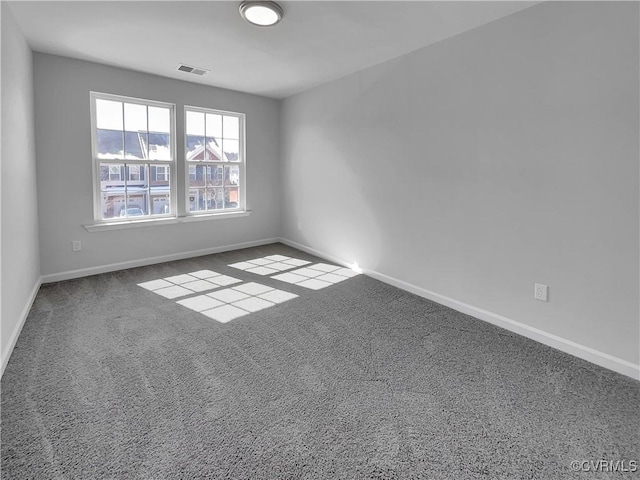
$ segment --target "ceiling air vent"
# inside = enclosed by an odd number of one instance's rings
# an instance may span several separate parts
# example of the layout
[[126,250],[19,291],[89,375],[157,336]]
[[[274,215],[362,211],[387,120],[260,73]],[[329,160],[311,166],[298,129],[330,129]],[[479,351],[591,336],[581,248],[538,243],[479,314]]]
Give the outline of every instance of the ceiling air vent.
[[210,71],[208,70],[196,67],[189,66],[184,64],[180,64],[176,70],[180,71],[197,75],[201,76],[204,75]]

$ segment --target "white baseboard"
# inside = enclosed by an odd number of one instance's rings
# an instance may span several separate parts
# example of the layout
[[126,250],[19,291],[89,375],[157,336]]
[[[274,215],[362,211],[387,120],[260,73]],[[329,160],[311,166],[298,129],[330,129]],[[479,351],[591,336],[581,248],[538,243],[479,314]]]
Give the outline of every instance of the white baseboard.
[[216,247],[153,257],[110,264],[45,275],[42,276],[42,283],[49,283],[77,278],[104,273],[167,262],[235,250],[264,245],[280,241],[279,238],[272,238]]
[[[375,271],[363,269],[363,273],[371,277],[401,289],[446,306],[546,345],[595,364],[640,381],[640,366],[627,361],[536,328],[500,315],[431,291]],[[345,266],[349,266],[345,261],[336,257],[287,239],[279,238],[280,242],[311,254]]]
[[2,351],[0,377],[3,375],[6,367],[17,342],[18,338],[25,323],[34,301],[42,283],[42,279],[38,278],[32,290],[22,311],[21,311],[19,319],[12,332],[6,350]]

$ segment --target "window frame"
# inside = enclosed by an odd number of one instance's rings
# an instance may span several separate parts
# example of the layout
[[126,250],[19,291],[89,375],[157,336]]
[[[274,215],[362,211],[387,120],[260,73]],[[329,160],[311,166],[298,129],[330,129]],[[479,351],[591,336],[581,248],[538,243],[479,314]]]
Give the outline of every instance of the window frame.
[[[242,213],[247,212],[246,203],[247,180],[246,179],[246,114],[243,113],[188,105],[184,105],[183,111],[184,129],[183,135],[184,145],[182,154],[184,155],[182,162],[184,166],[185,179],[184,184],[185,191],[184,198],[184,210],[187,217],[205,217],[228,216],[234,213]],[[187,129],[187,113],[188,111],[214,115],[231,116],[238,118],[239,124],[239,130],[238,135],[239,147],[238,149],[239,161],[234,162],[230,161],[214,161],[210,160],[196,161],[189,161],[187,158],[188,138]],[[238,185],[239,189],[238,202],[238,206],[234,208],[190,211],[190,193],[191,188],[190,184],[191,178],[189,166],[198,166],[198,165],[206,167],[215,166],[222,167],[224,173],[224,166],[238,166]]]
[[[178,201],[177,177],[178,171],[176,124],[176,105],[172,103],[105,93],[90,91],[91,151],[93,181],[94,225],[115,224],[129,224],[178,218]],[[170,146],[171,160],[131,159],[102,159],[98,157],[96,100],[104,100],[155,107],[166,108],[170,110]],[[128,178],[127,171],[127,165],[138,165],[142,167],[148,166],[145,177],[147,182],[151,182],[150,173],[152,165],[159,165],[168,167],[169,176],[170,214],[151,214],[153,203],[151,196],[148,201],[150,213],[141,217],[103,218],[102,205],[101,176],[100,166],[105,163],[123,165],[125,172],[121,177]],[[123,109],[123,133],[125,127]]]

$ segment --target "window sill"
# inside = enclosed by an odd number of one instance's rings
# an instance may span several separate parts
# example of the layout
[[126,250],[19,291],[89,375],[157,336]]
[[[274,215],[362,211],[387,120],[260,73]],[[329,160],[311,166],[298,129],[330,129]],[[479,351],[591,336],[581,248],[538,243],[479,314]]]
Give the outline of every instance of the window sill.
[[83,227],[89,232],[93,232],[117,230],[144,227],[184,223],[216,220],[243,217],[250,216],[251,210],[245,211],[237,211],[221,213],[192,215],[177,217],[150,219],[139,220],[120,222],[104,223],[100,223],[89,225]]

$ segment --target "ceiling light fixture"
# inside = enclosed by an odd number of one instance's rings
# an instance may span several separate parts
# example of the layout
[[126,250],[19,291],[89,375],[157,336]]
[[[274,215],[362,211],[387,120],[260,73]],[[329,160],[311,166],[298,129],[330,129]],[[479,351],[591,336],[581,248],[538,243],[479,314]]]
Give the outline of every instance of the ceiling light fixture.
[[275,25],[281,21],[283,17],[283,10],[277,3],[270,1],[246,0],[241,3],[239,7],[240,15],[251,24],[259,26],[271,26]]

